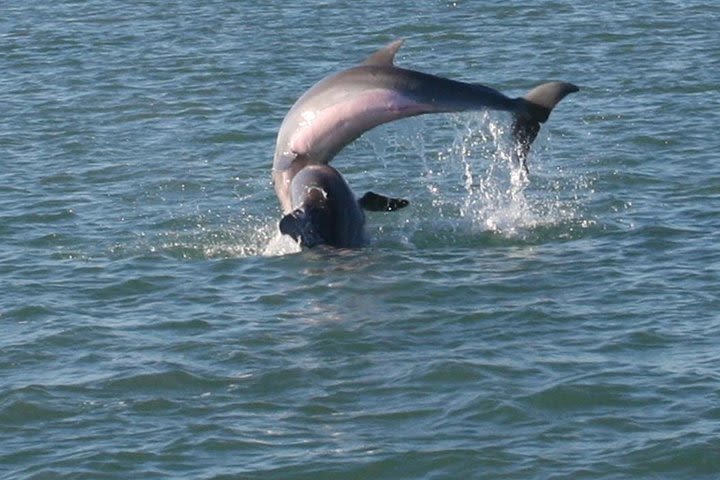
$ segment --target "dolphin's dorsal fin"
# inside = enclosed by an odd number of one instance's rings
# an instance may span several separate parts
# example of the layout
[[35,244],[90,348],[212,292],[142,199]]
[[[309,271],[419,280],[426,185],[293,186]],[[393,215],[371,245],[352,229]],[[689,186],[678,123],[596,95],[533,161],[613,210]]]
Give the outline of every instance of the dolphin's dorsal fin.
[[385,46],[367,58],[361,65],[380,66],[393,66],[394,58],[397,52],[404,43],[404,39],[399,39]]

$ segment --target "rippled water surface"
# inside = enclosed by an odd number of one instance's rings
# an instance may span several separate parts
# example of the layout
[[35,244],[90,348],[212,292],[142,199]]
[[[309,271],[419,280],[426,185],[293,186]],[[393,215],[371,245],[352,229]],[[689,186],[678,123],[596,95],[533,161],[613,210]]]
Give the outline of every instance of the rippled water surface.
[[[711,1],[579,2],[364,2],[9,1],[0,17],[0,478],[372,478],[376,479],[539,478],[717,478],[720,473],[720,170],[717,140],[720,50],[720,6]],[[399,212],[369,215],[367,249],[302,251],[275,232],[281,213],[269,179],[275,136],[285,113],[302,91],[327,74],[352,65],[384,44],[405,37],[397,64],[462,80],[480,82],[517,96],[544,80],[562,79],[582,88],[562,102],[536,141],[527,179],[507,160],[509,116],[493,112],[409,119],[377,128],[343,151],[334,162],[358,194],[371,190],[411,199],[411,206]]]

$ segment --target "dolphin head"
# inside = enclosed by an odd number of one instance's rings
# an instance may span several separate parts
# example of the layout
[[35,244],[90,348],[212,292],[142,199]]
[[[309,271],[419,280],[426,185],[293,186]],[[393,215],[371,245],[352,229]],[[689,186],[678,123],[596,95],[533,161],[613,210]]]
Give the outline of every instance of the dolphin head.
[[317,187],[308,189],[302,205],[283,217],[280,222],[279,227],[282,234],[288,235],[305,247],[310,248],[322,244],[335,246],[343,244],[342,239],[337,227],[338,223],[338,213],[335,205],[328,199],[327,192]]
[[282,218],[279,224],[279,228],[282,234],[288,235],[303,246],[309,247],[313,247],[320,244],[326,243],[321,235],[314,226],[310,215],[303,208],[298,208]]

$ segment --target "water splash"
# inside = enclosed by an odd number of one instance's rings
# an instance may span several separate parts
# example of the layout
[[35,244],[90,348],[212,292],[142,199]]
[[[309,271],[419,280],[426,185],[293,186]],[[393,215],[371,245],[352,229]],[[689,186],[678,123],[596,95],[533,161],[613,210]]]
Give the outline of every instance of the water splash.
[[[376,157],[365,161],[376,168],[365,170],[354,164],[364,177],[374,173],[382,182],[383,170],[395,170],[397,161],[413,164],[417,158],[422,166],[415,179],[405,178],[414,190],[425,187],[430,194],[430,200],[421,198],[414,204],[415,214],[407,217],[403,224],[371,217],[368,222],[369,236],[374,241],[398,240],[413,245],[434,244],[437,239],[456,244],[494,236],[522,240],[544,236],[568,237],[594,223],[582,217],[583,198],[592,191],[588,180],[581,175],[563,172],[562,167],[552,165],[552,156],[547,154],[548,134],[541,132],[534,146],[530,161],[530,177],[515,158],[509,132],[509,119],[500,114],[486,113],[450,115],[432,122],[433,128],[421,120],[398,122],[390,136],[386,131],[365,138]],[[277,219],[271,213],[255,214],[252,206],[265,201],[254,192],[237,200],[248,206],[235,210],[235,206],[219,211],[188,212],[153,226],[155,231],[139,242],[138,249],[185,259],[195,259],[285,255],[300,252],[299,244],[278,232]],[[378,159],[386,169],[376,169]],[[449,147],[445,147],[448,137],[454,139]]]
[[219,258],[235,258],[284,255],[300,251],[299,245],[290,238],[280,234],[277,227],[277,220],[273,218],[246,214],[242,211],[230,218],[208,212],[201,214],[179,216],[151,226],[151,230],[137,233],[134,241],[117,242],[110,249],[110,255],[114,257],[124,257],[145,254],[167,256],[185,260],[197,260]]
[[281,256],[300,252],[301,250],[300,244],[287,235],[282,235],[278,230],[276,233],[267,243],[262,252],[262,256]]
[[455,130],[453,144],[448,148],[438,153],[438,165],[431,167],[426,164],[424,175],[426,186],[433,198],[432,203],[442,216],[457,215],[461,226],[469,227],[473,232],[490,232],[508,237],[521,237],[533,229],[556,226],[581,220],[580,192],[588,190],[586,179],[569,177],[558,166],[551,176],[545,174],[547,168],[543,168],[545,138],[542,134],[534,146],[531,162],[532,182],[516,157],[507,127],[508,121],[488,112],[479,114],[453,116]]

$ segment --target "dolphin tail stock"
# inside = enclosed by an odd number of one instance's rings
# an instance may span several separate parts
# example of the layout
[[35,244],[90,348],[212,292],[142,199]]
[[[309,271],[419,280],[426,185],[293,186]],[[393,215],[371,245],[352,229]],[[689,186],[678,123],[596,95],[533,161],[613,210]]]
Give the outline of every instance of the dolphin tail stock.
[[386,211],[384,212],[399,210],[409,205],[409,201],[404,199],[386,197],[386,196],[374,193],[375,192],[368,191],[358,201],[359,205],[365,210],[370,211]]
[[528,174],[527,157],[531,145],[539,132],[541,123],[546,122],[553,109],[566,95],[579,91],[578,86],[565,82],[548,82],[535,87],[518,100],[521,104],[522,110],[516,114],[512,128],[512,134],[515,144],[515,152],[524,169]]

